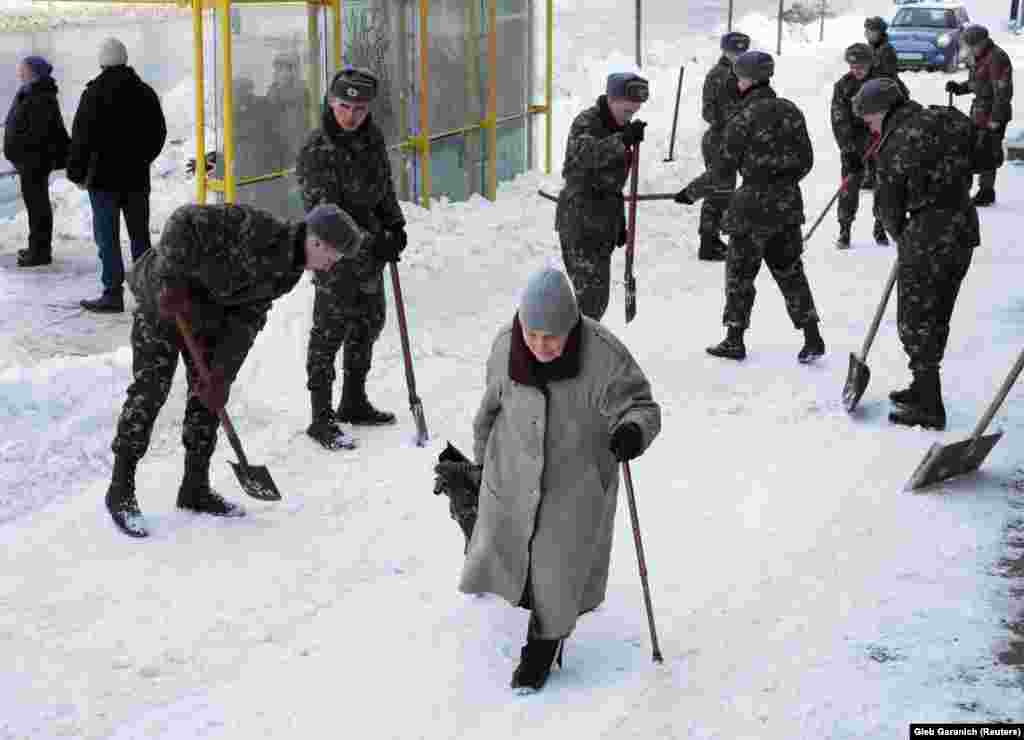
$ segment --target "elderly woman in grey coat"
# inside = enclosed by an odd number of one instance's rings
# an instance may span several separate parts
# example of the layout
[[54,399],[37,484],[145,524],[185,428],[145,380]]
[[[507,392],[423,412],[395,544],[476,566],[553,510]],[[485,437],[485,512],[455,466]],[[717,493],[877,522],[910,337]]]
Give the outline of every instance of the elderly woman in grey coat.
[[556,269],[545,269],[531,276],[513,323],[499,331],[487,363],[486,389],[473,425],[475,461],[483,466],[478,516],[470,541],[459,589],[467,593],[493,593],[531,611],[526,643],[511,686],[535,691],[544,685],[562,642],[573,630],[578,616],[601,605],[606,591],[618,489],[618,463],[641,455],[660,430],[660,411],[643,372],[623,344],[602,324],[580,315],[568,278]]

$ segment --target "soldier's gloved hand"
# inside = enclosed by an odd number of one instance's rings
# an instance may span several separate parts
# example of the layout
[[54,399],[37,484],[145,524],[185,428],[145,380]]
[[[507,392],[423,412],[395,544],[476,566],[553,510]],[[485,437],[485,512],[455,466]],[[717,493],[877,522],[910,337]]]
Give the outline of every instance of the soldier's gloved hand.
[[194,391],[195,396],[212,412],[217,414],[225,408],[228,398],[229,391],[224,370],[219,367],[211,367],[209,374],[204,378],[199,378]]
[[388,229],[398,244],[398,250],[399,254],[405,249],[408,243],[408,237],[404,227],[402,225],[394,228]]
[[628,231],[625,222],[621,222],[619,230],[615,243],[617,247],[622,247],[627,243],[628,237]]
[[621,462],[636,459],[643,451],[643,434],[639,426],[633,422],[626,422],[618,427],[612,435],[609,447],[616,459]]
[[395,232],[384,230],[377,237],[374,241],[372,247],[375,257],[382,262],[399,262],[401,249],[399,238],[395,236]]
[[187,286],[180,285],[165,285],[161,290],[158,296],[158,311],[161,318],[173,323],[178,315],[191,324],[193,309],[191,295]]
[[626,124],[622,133],[622,140],[625,145],[630,147],[644,140],[644,130],[647,124],[646,122],[639,120],[633,120]]
[[841,160],[843,169],[848,173],[859,173],[864,171],[864,163],[862,157],[858,154],[854,152],[841,153]]
[[694,205],[696,201],[689,195],[687,190],[685,187],[677,192],[673,198],[675,203],[687,205]]

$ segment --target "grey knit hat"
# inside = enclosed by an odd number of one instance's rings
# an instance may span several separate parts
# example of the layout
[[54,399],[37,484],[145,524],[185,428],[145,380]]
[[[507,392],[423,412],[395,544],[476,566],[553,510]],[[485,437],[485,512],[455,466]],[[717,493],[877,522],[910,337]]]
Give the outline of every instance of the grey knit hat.
[[127,64],[128,57],[126,47],[121,41],[116,38],[111,37],[106,39],[101,45],[99,53],[99,65],[102,67],[107,67],[123,65]]
[[344,253],[350,253],[362,244],[365,234],[349,214],[334,204],[321,204],[310,210],[305,219],[308,231],[314,236],[333,245],[340,251]]
[[567,336],[579,320],[579,313],[575,296],[567,278],[564,273],[553,268],[545,268],[536,272],[531,276],[523,293],[519,311],[520,322],[527,330],[538,331],[553,335]]

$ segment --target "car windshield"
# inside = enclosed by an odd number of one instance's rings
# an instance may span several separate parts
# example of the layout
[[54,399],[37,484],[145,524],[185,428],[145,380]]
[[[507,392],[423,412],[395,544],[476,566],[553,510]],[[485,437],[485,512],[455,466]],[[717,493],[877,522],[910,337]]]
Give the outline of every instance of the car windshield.
[[946,28],[950,25],[947,18],[949,11],[942,9],[908,8],[902,8],[896,14],[891,25],[895,27],[914,27],[937,28]]

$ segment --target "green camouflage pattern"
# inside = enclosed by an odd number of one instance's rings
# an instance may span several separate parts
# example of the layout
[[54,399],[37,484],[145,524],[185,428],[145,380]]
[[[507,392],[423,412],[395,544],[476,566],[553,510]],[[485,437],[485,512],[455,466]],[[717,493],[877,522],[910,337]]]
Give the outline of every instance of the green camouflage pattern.
[[332,286],[318,286],[314,299],[313,322],[307,349],[307,386],[310,390],[332,386],[336,377],[335,359],[343,344],[343,370],[368,372],[371,368],[373,345],[381,335],[386,319],[386,304],[384,292],[359,294],[357,300],[351,300],[350,296],[339,297],[332,293]]
[[971,108],[971,116],[978,127],[986,127],[992,122],[1004,129],[1013,118],[1012,109],[1013,86],[1012,79],[1012,63],[1007,53],[989,38],[983,43],[981,52],[970,69],[967,86],[974,96]]
[[879,76],[888,77],[896,79],[898,75],[898,57],[896,51],[889,41],[887,33],[881,33],[877,43],[868,43],[872,47],[873,55],[873,61],[872,70],[875,76]]
[[610,299],[611,267],[611,256],[616,243],[606,240],[599,241],[593,238],[581,238],[574,232],[568,230],[559,232],[560,242],[564,265],[573,285],[580,313],[600,322],[607,309]]

